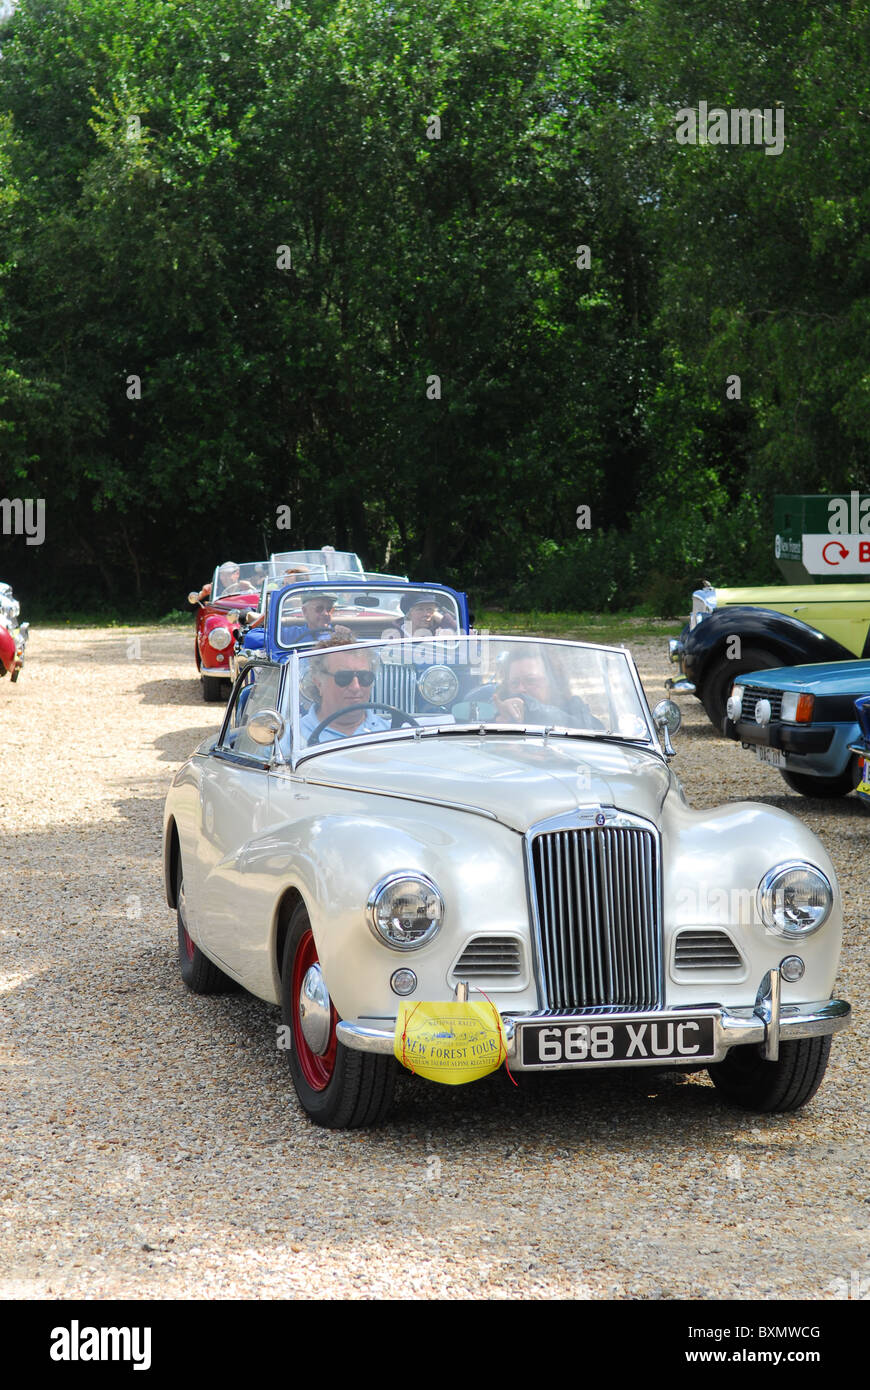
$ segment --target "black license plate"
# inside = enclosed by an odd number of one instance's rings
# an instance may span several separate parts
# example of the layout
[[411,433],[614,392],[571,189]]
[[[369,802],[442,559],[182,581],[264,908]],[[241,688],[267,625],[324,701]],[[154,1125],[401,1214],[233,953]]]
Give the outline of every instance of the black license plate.
[[527,1067],[566,1066],[596,1064],[667,1062],[677,1060],[702,1061],[714,1055],[714,1018],[708,1016],[607,1021],[603,1018],[583,1021],[547,1022],[520,1025],[522,1064]]

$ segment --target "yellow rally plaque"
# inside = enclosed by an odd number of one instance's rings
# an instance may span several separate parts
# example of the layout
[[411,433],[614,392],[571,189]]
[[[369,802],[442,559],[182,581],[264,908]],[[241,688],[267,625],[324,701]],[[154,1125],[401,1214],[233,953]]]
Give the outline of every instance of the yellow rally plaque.
[[401,1007],[396,1023],[394,1050],[397,1059],[411,1071],[428,1079],[446,1084],[463,1084],[480,1078],[497,1069],[507,1055],[500,1015],[490,1002],[421,1001]]

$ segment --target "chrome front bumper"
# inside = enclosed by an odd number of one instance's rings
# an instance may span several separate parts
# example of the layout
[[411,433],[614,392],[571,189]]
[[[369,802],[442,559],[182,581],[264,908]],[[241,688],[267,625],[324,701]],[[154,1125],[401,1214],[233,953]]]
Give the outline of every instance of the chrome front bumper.
[[[665,679],[665,687],[669,694],[694,694],[696,689],[695,684],[686,678],[670,678]],[[684,670],[683,659],[685,651],[685,646],[682,640],[673,638],[668,640],[668,651],[669,661]]]
[[[686,1059],[654,1057],[625,1061],[589,1061],[552,1063],[540,1068],[524,1068],[518,1047],[518,1026],[529,1023],[587,1024],[614,1022],[680,1022],[689,1017],[712,1016],[714,1023],[714,1055],[703,1059],[701,1065],[706,1066],[723,1060],[731,1047],[759,1043],[766,1060],[777,1061],[781,1042],[832,1034],[848,1026],[852,1009],[847,1002],[834,999],[796,1005],[782,1005],[780,998],[780,973],[777,968],[766,974],[759,988],[754,1006],[728,1008],[707,1005],[642,1013],[502,1015],[508,1065],[513,1070],[550,1070],[611,1067],[686,1067]],[[337,1026],[338,1040],[354,1050],[390,1055],[394,1052],[394,1026],[385,1026],[388,1020],[377,1020],[378,1027],[360,1021],[340,1021]]]

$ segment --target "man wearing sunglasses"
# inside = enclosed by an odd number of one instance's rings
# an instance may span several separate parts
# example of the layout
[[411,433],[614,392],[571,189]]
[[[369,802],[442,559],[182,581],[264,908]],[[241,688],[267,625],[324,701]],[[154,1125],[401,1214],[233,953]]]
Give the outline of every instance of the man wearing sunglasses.
[[367,703],[371,698],[374,679],[370,652],[366,650],[344,651],[328,651],[350,638],[339,632],[330,640],[319,644],[318,655],[311,660],[309,669],[310,679],[317,692],[316,701],[300,720],[300,730],[306,744],[320,722],[334,715],[332,722],[323,729],[318,742],[324,742],[363,733],[384,731],[390,728],[390,720],[373,710],[351,709],[343,716],[341,710]]
[[285,645],[313,642],[331,635],[334,631],[332,615],[337,598],[336,594],[315,592],[304,595],[301,607],[304,623],[295,625],[283,624],[281,631],[281,640]]

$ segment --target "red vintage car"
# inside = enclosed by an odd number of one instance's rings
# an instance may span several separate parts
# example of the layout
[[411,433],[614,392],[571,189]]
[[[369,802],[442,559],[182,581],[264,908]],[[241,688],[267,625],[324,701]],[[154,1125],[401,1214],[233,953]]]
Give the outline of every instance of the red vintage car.
[[13,683],[17,681],[23,663],[25,647],[29,631],[29,623],[19,623],[20,605],[13,595],[10,585],[0,581],[0,677],[4,677],[8,672]]
[[216,568],[212,581],[199,591],[188,595],[189,601],[197,606],[195,657],[202,684],[203,699],[207,702],[226,701],[231,688],[231,666],[235,643],[240,627],[240,617],[246,610],[257,611],[263,581],[271,575],[273,568],[269,560],[239,564],[228,560]]

